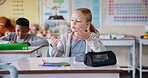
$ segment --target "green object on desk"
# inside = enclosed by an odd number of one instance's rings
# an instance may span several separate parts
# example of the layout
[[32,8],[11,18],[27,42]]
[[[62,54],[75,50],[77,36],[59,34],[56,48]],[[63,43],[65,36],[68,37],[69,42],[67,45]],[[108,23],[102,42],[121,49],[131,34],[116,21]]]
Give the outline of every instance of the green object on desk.
[[70,64],[66,62],[61,62],[57,63],[47,63],[43,64],[46,65],[49,66],[47,65],[52,66],[70,66]]
[[51,66],[55,67],[68,66],[70,66],[70,64],[66,62],[59,62],[57,63],[45,63],[41,66],[50,66],[53,67]]
[[26,44],[0,44],[0,50],[27,50],[28,49],[28,45]]

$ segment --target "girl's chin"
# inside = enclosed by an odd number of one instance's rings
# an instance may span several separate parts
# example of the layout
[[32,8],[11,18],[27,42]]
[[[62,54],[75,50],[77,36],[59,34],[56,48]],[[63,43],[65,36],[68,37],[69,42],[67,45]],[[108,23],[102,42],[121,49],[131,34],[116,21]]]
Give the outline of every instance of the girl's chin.
[[80,35],[76,32],[74,32],[74,34],[75,36],[80,37]]

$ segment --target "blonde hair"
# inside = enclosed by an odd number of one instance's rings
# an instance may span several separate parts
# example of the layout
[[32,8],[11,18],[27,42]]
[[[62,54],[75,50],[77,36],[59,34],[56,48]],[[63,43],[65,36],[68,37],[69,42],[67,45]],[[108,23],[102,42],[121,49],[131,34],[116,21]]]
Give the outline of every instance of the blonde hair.
[[92,20],[92,14],[90,10],[86,8],[79,8],[74,11],[80,11],[85,17],[87,22],[90,22],[90,31],[95,33],[98,34],[99,34],[99,31],[91,24]]

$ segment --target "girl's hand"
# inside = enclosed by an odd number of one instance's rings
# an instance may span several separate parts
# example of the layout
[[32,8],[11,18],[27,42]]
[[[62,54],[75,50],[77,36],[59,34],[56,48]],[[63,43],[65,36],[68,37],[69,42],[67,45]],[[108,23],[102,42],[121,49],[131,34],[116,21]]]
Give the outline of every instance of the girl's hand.
[[53,36],[52,38],[51,36],[50,45],[52,47],[57,46],[58,42],[60,41],[60,37],[57,37]]
[[77,28],[77,32],[75,32],[80,38],[84,39],[88,39],[90,36],[90,31],[89,27],[85,30],[83,30],[79,28]]

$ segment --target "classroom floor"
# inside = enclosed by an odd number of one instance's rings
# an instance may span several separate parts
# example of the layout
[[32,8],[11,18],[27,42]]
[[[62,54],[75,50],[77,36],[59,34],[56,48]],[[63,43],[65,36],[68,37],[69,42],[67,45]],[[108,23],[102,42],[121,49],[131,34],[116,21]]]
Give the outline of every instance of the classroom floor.
[[[129,72],[123,72],[121,73],[120,74],[120,78],[132,78],[132,72],[128,73]],[[144,72],[143,75],[143,77],[141,78],[148,78],[148,72]],[[139,78],[139,71],[137,69],[135,78]]]

